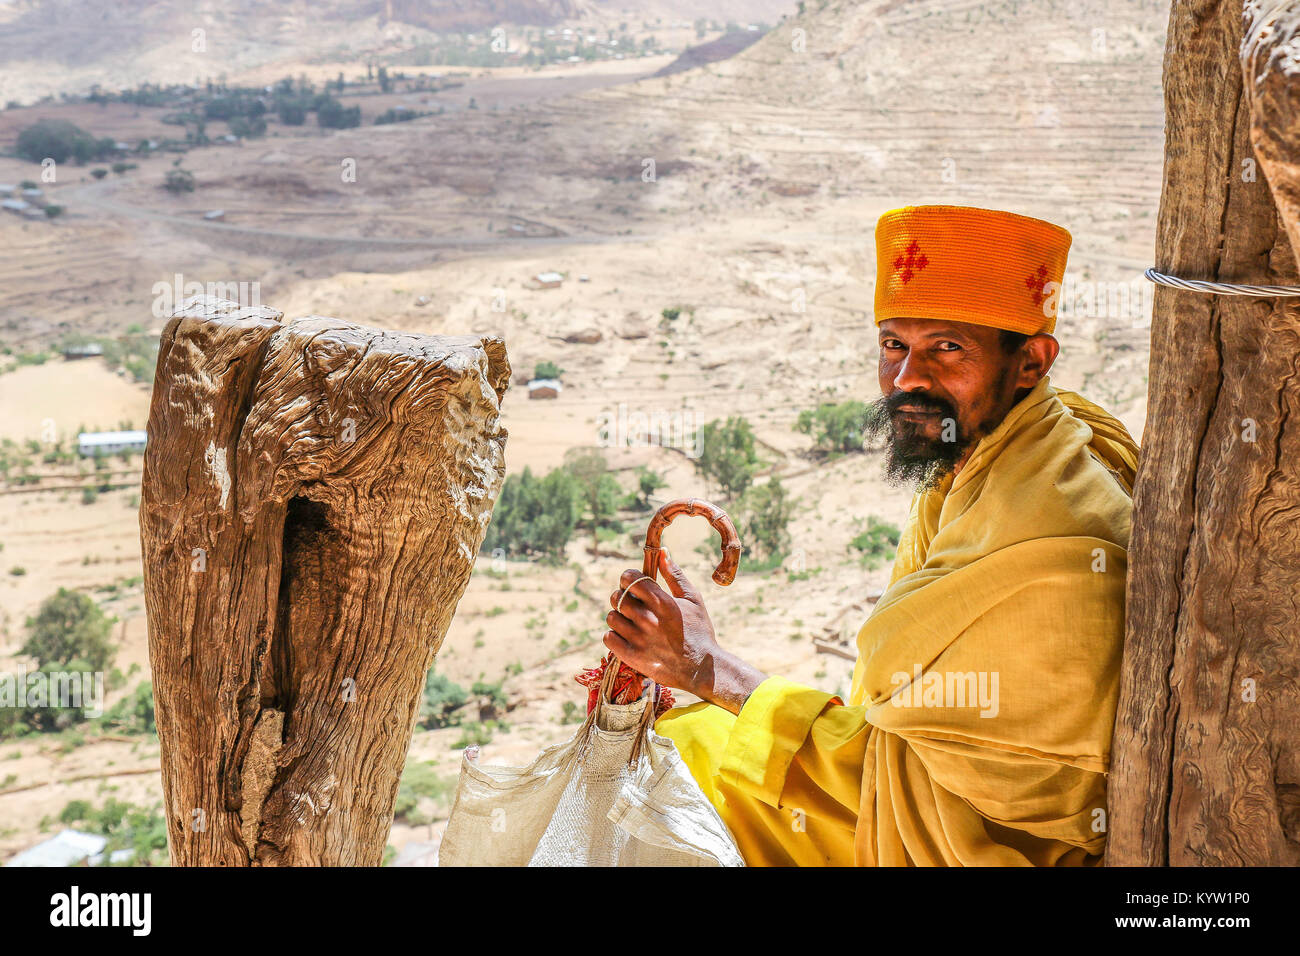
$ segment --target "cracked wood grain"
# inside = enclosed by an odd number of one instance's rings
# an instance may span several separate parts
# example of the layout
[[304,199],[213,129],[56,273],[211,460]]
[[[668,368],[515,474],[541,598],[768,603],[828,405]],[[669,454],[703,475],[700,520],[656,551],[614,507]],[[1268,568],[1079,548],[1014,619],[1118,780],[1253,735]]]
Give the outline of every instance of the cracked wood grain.
[[379,865],[425,676],[466,585],[504,475],[505,432],[499,407],[511,374],[503,343],[497,337],[412,335],[366,328],[314,315],[283,324],[279,312],[200,296],[169,320],[162,337],[149,420],[141,503],[146,603],[171,854],[176,865]]
[[[1154,306],[1147,420],[1135,489],[1123,668],[1109,781],[1108,865],[1255,865],[1300,864],[1300,765],[1300,467],[1300,307],[1285,300],[1212,296],[1158,287]],[[1271,13],[1237,2],[1176,0],[1172,8],[1165,62],[1166,152],[1155,262],[1160,271],[1188,278],[1284,285],[1297,284],[1297,267],[1290,240],[1300,115],[1285,105],[1295,83],[1268,76],[1286,60],[1259,45],[1295,34],[1298,4],[1273,4]],[[1274,17],[1277,29],[1262,29],[1260,18]],[[1262,170],[1257,170],[1251,142],[1259,149]]]

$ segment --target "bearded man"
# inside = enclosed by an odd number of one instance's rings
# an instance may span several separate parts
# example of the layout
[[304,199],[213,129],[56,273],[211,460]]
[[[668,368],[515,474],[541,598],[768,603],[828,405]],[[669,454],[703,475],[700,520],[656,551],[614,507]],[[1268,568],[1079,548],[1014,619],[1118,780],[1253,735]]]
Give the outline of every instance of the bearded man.
[[624,662],[657,682],[695,694],[702,702],[665,713],[655,725],[677,748],[751,865],[1087,865],[1100,863],[1106,833],[1105,782],[1119,681],[1132,489],[1139,449],[1120,421],[1076,394],[1052,387],[1047,376],[1060,348],[1051,334],[1071,235],[1056,225],[1004,212],[952,206],[919,206],[882,215],[876,227],[880,397],[872,426],[888,438],[886,474],[917,486],[888,587],[860,631],[850,701],[762,672],[719,645],[699,592],[664,552],[659,569],[669,590],[630,569],[612,596],[605,643]]

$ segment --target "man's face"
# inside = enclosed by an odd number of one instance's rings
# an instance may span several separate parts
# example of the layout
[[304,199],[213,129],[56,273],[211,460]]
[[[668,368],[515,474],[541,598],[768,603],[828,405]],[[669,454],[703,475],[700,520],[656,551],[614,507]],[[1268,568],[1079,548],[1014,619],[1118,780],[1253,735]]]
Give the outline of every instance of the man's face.
[[[920,318],[893,318],[879,324],[879,383],[883,397],[875,403],[867,434],[888,439],[887,477],[896,483],[914,483],[923,488],[933,487],[958,465],[981,437],[995,429],[1026,388],[1032,388],[1055,357],[1055,340],[1045,335],[1033,337],[1013,355],[1004,350],[999,329],[952,321]],[[1035,356],[1045,348],[1051,353],[1041,371],[1035,369]],[[1039,338],[1048,340],[1052,346],[1033,345]]]

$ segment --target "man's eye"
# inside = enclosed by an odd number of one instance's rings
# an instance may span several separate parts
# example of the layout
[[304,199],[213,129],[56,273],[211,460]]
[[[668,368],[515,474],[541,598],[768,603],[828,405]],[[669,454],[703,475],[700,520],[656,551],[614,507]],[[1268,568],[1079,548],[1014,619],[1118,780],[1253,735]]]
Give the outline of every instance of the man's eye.
[[961,346],[955,342],[947,341],[939,343],[938,348],[943,351],[951,351],[960,350]]

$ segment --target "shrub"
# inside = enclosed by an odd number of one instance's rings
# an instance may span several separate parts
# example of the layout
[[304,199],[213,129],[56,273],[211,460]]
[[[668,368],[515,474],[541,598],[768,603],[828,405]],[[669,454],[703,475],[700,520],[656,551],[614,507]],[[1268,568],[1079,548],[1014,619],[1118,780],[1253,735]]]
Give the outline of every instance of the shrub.
[[278,105],[277,109],[280,121],[283,125],[298,126],[305,124],[307,110],[299,103],[282,100]]
[[442,777],[430,762],[419,763],[408,763],[402,774],[394,807],[394,818],[409,824],[417,825],[432,822],[432,816],[425,816],[419,812],[420,799],[427,798],[435,803],[435,812],[446,807],[447,798],[454,792],[456,777]]
[[695,462],[697,470],[706,478],[716,484],[728,500],[734,500],[742,495],[752,483],[759,461],[755,446],[755,437],[748,421],[742,417],[729,417],[724,423],[716,420],[704,426],[700,434],[701,455]]
[[454,711],[465,704],[468,698],[464,689],[443,675],[437,674],[433,667],[427,674],[422,704],[422,725],[426,728],[441,728],[454,725],[457,721]]
[[[0,707],[0,736],[34,733],[53,733],[67,730],[84,720],[83,708],[91,706],[94,702],[83,697],[78,707],[76,696],[69,700],[70,706],[62,707],[57,699],[46,699],[38,702],[29,696],[27,705],[20,707]],[[46,676],[45,685],[51,697],[57,694],[56,686],[63,679],[63,675],[79,675],[71,678],[77,682],[68,688],[74,692],[86,686],[82,675],[95,673],[83,660],[69,663],[47,663],[38,669]],[[85,741],[80,739],[65,739],[65,751]]]
[[874,413],[872,406],[862,402],[850,400],[842,403],[822,403],[815,409],[801,412],[793,429],[812,436],[816,450],[828,453],[845,453],[862,451],[865,429]]
[[109,855],[118,850],[129,849],[134,852],[127,865],[164,866],[168,863],[166,822],[159,805],[142,807],[110,797],[101,808],[96,809],[86,801],[74,800],[65,807],[59,818],[61,822],[79,825],[81,829],[109,837],[103,851],[106,866]]
[[602,452],[592,449],[571,449],[566,455],[565,468],[573,475],[582,502],[588,515],[594,552],[599,552],[599,532],[616,514],[622,490],[617,481],[608,471],[608,466]]
[[238,118],[260,118],[265,112],[266,108],[260,98],[250,93],[238,92],[209,99],[204,104],[203,110],[205,119],[232,120]]
[[567,469],[557,467],[543,478],[536,478],[526,466],[522,474],[507,475],[482,546],[485,551],[491,552],[499,548],[506,554],[529,554],[552,558],[561,556],[576,527],[580,509],[580,489],[577,481]]
[[555,363],[550,361],[543,361],[535,364],[534,379],[552,379],[559,380],[563,374],[563,370]]
[[649,507],[649,498],[660,488],[666,486],[667,482],[662,476],[645,466],[640,466],[637,471],[637,491],[633,496],[635,505],[645,508]]
[[476,696],[488,698],[494,707],[504,709],[507,703],[503,688],[504,680],[493,683],[481,681],[474,682],[470,692]]
[[462,750],[469,746],[483,746],[491,742],[493,735],[493,724],[489,722],[475,722],[462,726],[462,736],[452,745],[452,749]]
[[59,821],[71,825],[85,820],[92,812],[92,806],[89,801],[76,799],[69,802],[59,814]]
[[34,657],[40,666],[51,664],[69,665],[75,661],[85,662],[93,671],[106,671],[115,653],[108,639],[111,621],[88,596],[61,587],[57,592],[42,603],[35,616],[27,620],[28,638],[20,653]]
[[267,127],[266,120],[259,116],[254,118],[236,117],[229,120],[228,124],[231,134],[241,138],[257,138],[265,135]]
[[178,168],[173,168],[166,173],[164,187],[169,191],[174,193],[191,192],[195,190],[195,180],[193,175],[190,171]]
[[318,106],[317,117],[319,126],[326,128],[348,128],[360,126],[361,118],[360,106],[348,107],[343,106],[341,102],[332,98],[327,98]]
[[420,115],[417,111],[409,109],[401,110],[395,108],[391,108],[375,117],[374,122],[375,125],[383,125],[409,121],[415,119]]
[[[68,121],[55,119],[42,119],[20,131],[15,143],[15,152],[22,158],[34,163],[40,163],[46,158],[51,158],[57,163],[63,163],[71,159],[80,164],[105,155],[104,140],[96,138]],[[109,137],[107,150],[111,153],[113,140]]]
[[749,490],[742,503],[744,539],[756,558],[770,558],[782,556],[788,552],[790,541],[788,525],[793,513],[794,502],[788,497],[785,489],[778,479],[773,478],[768,481]]
[[901,534],[897,526],[872,516],[867,519],[866,528],[850,541],[849,547],[860,552],[862,563],[872,569],[879,567],[885,561],[895,557]]
[[156,734],[155,702],[151,682],[146,681],[138,684],[134,692],[121,700],[105,713],[102,719],[105,725],[126,734]]

